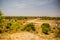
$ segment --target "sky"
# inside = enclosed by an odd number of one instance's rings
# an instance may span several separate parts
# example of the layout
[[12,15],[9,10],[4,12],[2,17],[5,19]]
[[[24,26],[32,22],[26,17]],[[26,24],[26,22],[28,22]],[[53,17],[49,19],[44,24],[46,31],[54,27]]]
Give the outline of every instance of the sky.
[[58,1],[56,0],[0,0],[0,10],[2,10],[5,16],[49,16],[54,17],[59,16],[60,18],[60,13],[58,13],[58,8],[59,10],[58,5]]

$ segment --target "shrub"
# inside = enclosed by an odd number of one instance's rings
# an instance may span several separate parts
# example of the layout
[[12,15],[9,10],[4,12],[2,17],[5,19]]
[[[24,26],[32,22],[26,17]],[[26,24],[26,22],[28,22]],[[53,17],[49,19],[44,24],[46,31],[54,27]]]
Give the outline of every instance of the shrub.
[[55,32],[55,37],[56,37],[60,38],[60,22],[55,23],[57,24],[56,28],[57,30]]
[[33,26],[36,26],[32,23],[28,23],[30,24],[26,24],[24,28],[21,30],[31,31],[29,30],[35,31],[35,27]]
[[19,23],[17,22],[11,22],[7,23],[5,32],[11,32],[9,31],[13,32],[17,31],[19,28]]
[[19,23],[17,22],[12,22],[12,26],[11,24],[10,29],[15,30],[17,30],[19,27]]
[[11,23],[7,23],[6,29],[10,29],[10,26],[13,24]]
[[60,30],[58,30],[55,34],[56,37],[60,38]]
[[43,33],[48,34],[48,33],[50,29],[50,25],[48,23],[44,23],[41,25],[42,31]]

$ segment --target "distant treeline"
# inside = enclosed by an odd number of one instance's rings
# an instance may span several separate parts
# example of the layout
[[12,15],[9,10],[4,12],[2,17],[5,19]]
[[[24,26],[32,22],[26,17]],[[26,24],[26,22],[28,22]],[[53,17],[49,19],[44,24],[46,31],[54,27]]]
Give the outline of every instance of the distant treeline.
[[39,17],[43,20],[60,20],[60,17]]
[[17,20],[24,19],[33,19],[40,18],[42,20],[60,20],[60,17],[42,17],[36,16],[38,17],[32,16],[5,16],[5,19],[19,19]]

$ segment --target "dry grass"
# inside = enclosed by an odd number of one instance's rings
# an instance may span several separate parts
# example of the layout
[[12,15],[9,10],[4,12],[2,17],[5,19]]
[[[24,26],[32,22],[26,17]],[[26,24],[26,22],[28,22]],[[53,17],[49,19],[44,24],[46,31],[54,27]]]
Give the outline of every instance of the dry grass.
[[[22,32],[21,30],[17,32],[13,33],[6,33],[0,34],[0,40],[59,40],[59,38],[54,38],[55,34],[53,33],[49,33],[49,35],[43,34],[41,28],[39,24],[37,24],[35,25],[36,31],[31,33],[32,32]],[[27,21],[29,20],[21,20],[17,22],[21,23],[21,25],[24,25],[28,23]],[[45,19],[45,22],[50,21],[48,20],[46,21]],[[21,28],[23,28],[22,26]],[[7,21],[8,21],[8,20],[7,19]],[[41,21],[42,21],[42,20],[41,19]],[[40,21],[39,20],[39,22],[40,22]],[[52,21],[51,20],[51,22],[52,22]],[[23,36],[23,37],[22,38],[22,36]]]

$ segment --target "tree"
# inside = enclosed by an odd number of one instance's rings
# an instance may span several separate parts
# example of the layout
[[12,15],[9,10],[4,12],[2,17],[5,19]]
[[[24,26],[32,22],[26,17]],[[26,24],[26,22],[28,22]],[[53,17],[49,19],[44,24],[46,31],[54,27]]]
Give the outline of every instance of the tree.
[[4,17],[2,11],[0,11],[0,27],[2,25],[4,21]]
[[3,26],[4,22],[4,17],[2,11],[0,11],[0,33],[2,33]]
[[41,25],[42,31],[44,34],[48,34],[48,33],[50,29],[50,25],[48,23],[44,23]]

